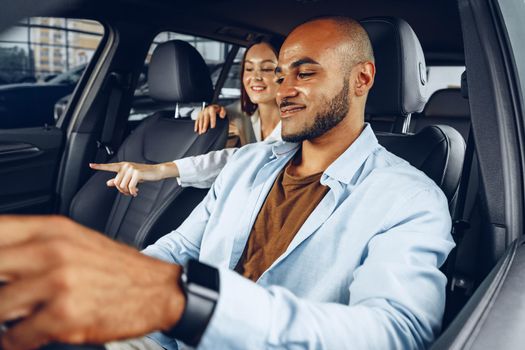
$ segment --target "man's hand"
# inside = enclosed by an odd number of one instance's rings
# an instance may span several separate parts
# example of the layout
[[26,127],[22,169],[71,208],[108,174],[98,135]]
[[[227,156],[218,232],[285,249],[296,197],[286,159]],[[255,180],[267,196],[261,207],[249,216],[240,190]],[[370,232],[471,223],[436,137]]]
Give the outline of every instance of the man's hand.
[[106,183],[108,187],[116,187],[118,191],[125,195],[138,196],[138,190],[137,185],[142,182],[149,181],[156,181],[172,177],[179,177],[179,172],[175,163],[171,162],[156,164],[145,164],[129,162],[120,162],[118,163],[99,164],[93,163],[88,164],[92,169],[113,172],[117,173],[117,175]]
[[185,299],[178,283],[181,271],[180,266],[166,263],[146,256],[137,251],[62,217],[40,217],[0,216],[0,278],[7,282],[0,290],[0,323],[12,320],[19,320],[0,336],[1,348],[7,350],[16,349],[20,350],[37,348],[49,342],[58,342],[78,344],[86,343],[99,344],[109,341],[140,336],[156,330],[167,330],[177,323],[183,311]]
[[215,128],[216,124],[217,114],[223,120],[226,116],[226,109],[218,104],[213,104],[208,106],[199,112],[198,117],[195,121],[194,131],[200,135],[205,133],[209,127]]

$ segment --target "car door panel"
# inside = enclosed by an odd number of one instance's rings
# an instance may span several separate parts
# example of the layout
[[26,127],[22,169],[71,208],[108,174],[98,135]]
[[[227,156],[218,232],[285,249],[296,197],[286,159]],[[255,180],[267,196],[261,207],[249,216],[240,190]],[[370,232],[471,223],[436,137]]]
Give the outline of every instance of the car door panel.
[[462,310],[447,329],[433,345],[430,350],[447,349],[522,349],[525,342],[525,334],[522,330],[525,319],[525,274],[525,241],[521,239],[514,242],[476,291]]
[[0,213],[31,213],[35,214],[48,213],[52,211],[54,196],[57,166],[60,159],[63,140],[63,131],[55,127],[41,127],[39,128],[13,129],[4,129],[0,131]]

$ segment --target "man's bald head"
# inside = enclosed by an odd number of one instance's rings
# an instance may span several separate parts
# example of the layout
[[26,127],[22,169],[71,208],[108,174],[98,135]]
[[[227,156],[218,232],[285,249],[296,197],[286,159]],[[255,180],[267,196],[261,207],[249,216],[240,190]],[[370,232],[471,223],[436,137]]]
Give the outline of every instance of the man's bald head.
[[335,23],[337,26],[340,32],[344,34],[348,40],[347,42],[350,46],[350,50],[348,58],[355,64],[356,63],[368,61],[374,62],[374,55],[372,46],[367,32],[359,22],[351,18],[340,16],[335,16],[331,17],[326,17],[315,20],[312,20],[313,24],[318,20],[327,20]]
[[288,38],[292,38],[295,34],[299,34],[304,30],[308,31],[312,28],[318,30],[324,27],[332,28],[329,34],[332,38],[335,35],[339,36],[340,41],[335,49],[341,55],[340,58],[343,65],[344,72],[348,73],[355,64],[363,62],[375,62],[373,50],[369,37],[366,31],[360,23],[352,18],[341,16],[325,16],[312,19],[299,25],[293,29]]

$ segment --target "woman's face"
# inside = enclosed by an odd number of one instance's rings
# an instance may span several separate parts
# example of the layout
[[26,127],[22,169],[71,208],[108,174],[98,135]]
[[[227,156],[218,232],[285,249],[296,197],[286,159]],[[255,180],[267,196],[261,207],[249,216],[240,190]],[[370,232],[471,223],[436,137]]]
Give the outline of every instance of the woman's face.
[[253,46],[247,52],[245,57],[243,77],[243,85],[252,103],[256,104],[272,102],[271,101],[275,102],[276,94],[278,86],[275,80],[275,76],[274,72],[277,65],[277,58],[270,46],[264,42]]

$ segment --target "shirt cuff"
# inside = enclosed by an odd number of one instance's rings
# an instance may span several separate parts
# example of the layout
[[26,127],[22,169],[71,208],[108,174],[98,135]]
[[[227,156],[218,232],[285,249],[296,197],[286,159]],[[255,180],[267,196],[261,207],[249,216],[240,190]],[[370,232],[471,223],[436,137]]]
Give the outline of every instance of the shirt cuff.
[[178,183],[181,187],[190,187],[196,180],[198,175],[197,168],[194,163],[191,157],[184,158],[173,161],[176,165],[178,169],[179,175],[176,179]]
[[271,317],[271,295],[267,290],[233,271],[226,268],[220,268],[220,295],[212,317],[199,345],[199,349],[215,349],[219,348],[238,349],[250,349],[266,347]]

